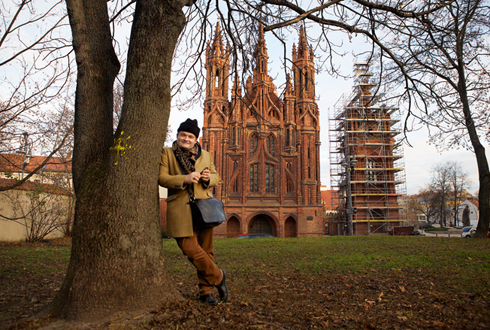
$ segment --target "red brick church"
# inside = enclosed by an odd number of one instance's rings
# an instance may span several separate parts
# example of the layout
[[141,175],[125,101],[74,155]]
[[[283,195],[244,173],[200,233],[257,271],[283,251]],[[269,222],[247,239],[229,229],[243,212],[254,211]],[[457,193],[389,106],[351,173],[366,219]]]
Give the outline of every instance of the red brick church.
[[[214,189],[215,196],[224,202],[228,222],[215,229],[215,237],[234,237],[246,233],[269,233],[279,237],[319,236],[324,234],[324,215],[320,191],[320,164],[319,160],[320,138],[319,111],[315,99],[315,69],[312,48],[308,45],[303,27],[300,32],[298,45],[293,45],[292,54],[293,80],[288,74],[284,94],[279,97],[272,79],[268,73],[268,56],[262,27],[259,33],[255,55],[255,66],[252,77],[248,77],[245,87],[240,86],[239,76],[230,77],[230,50],[224,45],[218,23],[213,42],[209,45],[206,54],[207,89],[205,101],[202,146],[213,155],[216,167],[223,183]],[[229,100],[230,84],[233,83]]]

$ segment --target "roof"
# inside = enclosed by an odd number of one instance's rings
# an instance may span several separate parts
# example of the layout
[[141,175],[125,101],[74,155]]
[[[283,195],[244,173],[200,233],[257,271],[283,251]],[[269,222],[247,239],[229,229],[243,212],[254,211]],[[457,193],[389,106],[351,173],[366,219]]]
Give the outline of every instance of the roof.
[[327,210],[332,210],[336,209],[335,205],[333,203],[333,199],[337,197],[338,191],[336,190],[322,190],[321,193],[322,200],[324,204],[324,208]]
[[[0,154],[0,172],[22,172],[22,168],[24,157],[22,154]],[[42,170],[45,172],[71,172],[71,168],[72,164],[71,159],[67,159],[59,157],[51,157],[45,165]],[[28,173],[32,171],[45,161],[46,157],[44,156],[31,156],[28,163],[25,168],[24,171]]]
[[[48,193],[62,195],[67,195],[69,196],[74,195],[70,191],[55,185],[43,183],[39,183],[27,181],[22,184],[12,189],[18,190],[31,191],[39,187],[45,192]],[[14,179],[6,179],[0,178],[0,187],[4,187],[13,185],[17,181]]]

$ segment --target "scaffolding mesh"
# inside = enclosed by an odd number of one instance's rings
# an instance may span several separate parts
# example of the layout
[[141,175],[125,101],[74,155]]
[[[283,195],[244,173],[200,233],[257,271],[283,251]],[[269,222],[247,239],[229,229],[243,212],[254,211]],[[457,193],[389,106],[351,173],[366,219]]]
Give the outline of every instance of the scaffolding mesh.
[[352,220],[353,234],[368,234],[378,231],[387,231],[393,227],[403,224],[404,220],[398,201],[399,197],[406,194],[405,175],[402,143],[400,137],[400,113],[398,108],[384,104],[378,105],[383,95],[372,95],[372,90],[378,86],[372,82],[372,75],[369,71],[369,63],[355,63],[354,70],[357,76],[356,84],[348,97],[342,96],[336,104],[329,121],[331,185],[338,193],[335,202],[339,217],[334,227],[338,234],[344,234],[348,224]]

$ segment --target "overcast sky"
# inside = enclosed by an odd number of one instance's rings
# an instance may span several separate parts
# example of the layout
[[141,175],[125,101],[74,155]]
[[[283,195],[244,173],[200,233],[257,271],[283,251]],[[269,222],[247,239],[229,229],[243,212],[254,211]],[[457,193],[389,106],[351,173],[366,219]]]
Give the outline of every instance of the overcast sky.
[[[406,184],[406,190],[408,194],[414,194],[430,182],[431,170],[434,165],[448,161],[458,161],[468,174],[473,183],[468,191],[474,195],[478,189],[478,175],[475,156],[472,152],[464,150],[451,150],[439,153],[434,146],[428,144],[427,131],[423,129],[408,134],[408,138],[413,147],[404,144]],[[328,131],[330,114],[339,98],[344,94],[349,95],[354,84],[354,79],[333,78],[328,73],[321,73],[316,76],[316,93],[320,114],[321,138],[321,184],[330,187],[329,148],[329,136]],[[281,61],[281,50],[279,46],[275,46],[274,40],[266,35],[266,40],[269,56],[269,75],[278,78],[274,82],[277,87],[281,86],[286,80],[280,67]],[[169,122],[174,136],[180,123],[187,118],[197,118],[201,127],[203,119],[203,109],[202,104],[187,111],[179,111],[173,106]],[[343,73],[348,74],[352,73],[355,59],[352,55],[345,55],[339,64]],[[298,43],[298,36],[294,33],[287,42],[288,46],[288,54],[291,54],[292,43]],[[359,40],[353,39],[352,43],[344,43],[346,49],[359,48]],[[488,158],[488,146],[485,146]],[[282,89],[277,90],[280,94]],[[276,54],[275,49],[279,49]]]

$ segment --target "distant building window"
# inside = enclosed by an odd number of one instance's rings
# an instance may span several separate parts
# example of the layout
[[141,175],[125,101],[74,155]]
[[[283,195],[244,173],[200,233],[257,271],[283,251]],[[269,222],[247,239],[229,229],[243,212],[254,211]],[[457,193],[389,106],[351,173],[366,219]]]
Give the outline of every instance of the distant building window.
[[272,165],[266,164],[265,170],[266,168],[265,178],[266,193],[271,193],[275,191],[274,186],[274,166]]
[[250,191],[253,192],[258,192],[258,164],[252,164],[250,167]]

